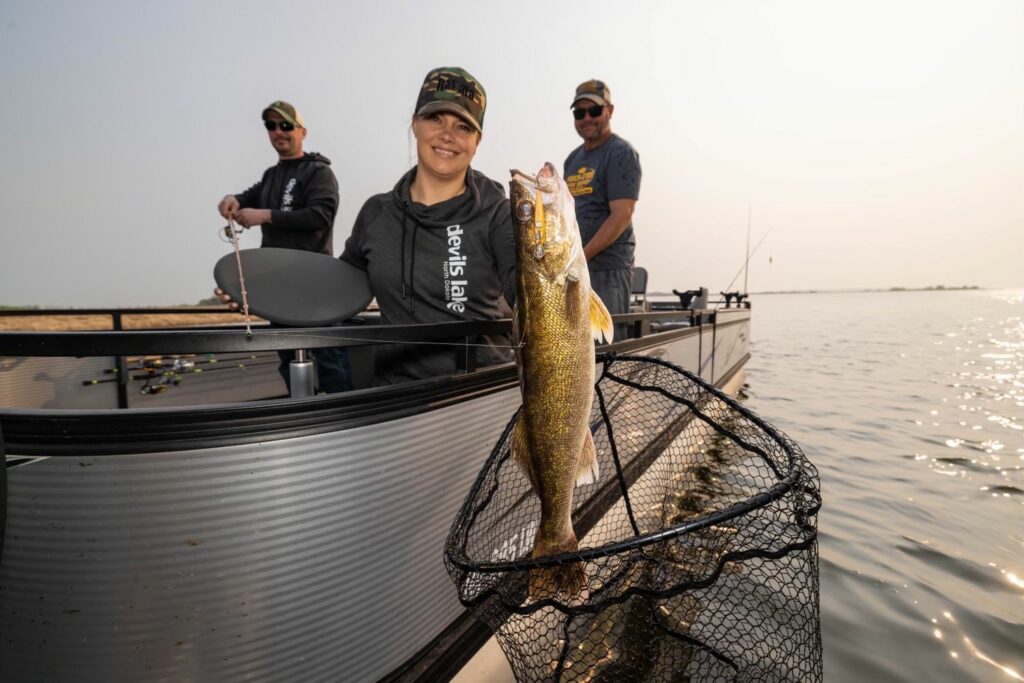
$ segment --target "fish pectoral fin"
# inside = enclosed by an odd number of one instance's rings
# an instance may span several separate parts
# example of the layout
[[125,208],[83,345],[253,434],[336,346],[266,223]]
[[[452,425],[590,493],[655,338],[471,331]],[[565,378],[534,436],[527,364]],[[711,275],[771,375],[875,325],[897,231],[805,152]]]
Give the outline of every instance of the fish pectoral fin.
[[592,434],[588,429],[585,437],[583,446],[577,462],[576,481],[577,486],[595,483],[598,479],[600,473],[596,453],[596,448],[594,443]]
[[535,472],[534,472],[525,430],[524,422],[521,414],[516,423],[511,434],[510,445],[510,449],[513,459],[516,461],[527,477],[534,491],[538,491]]
[[519,383],[520,387],[525,387],[525,379],[523,369],[524,366],[522,354],[522,336],[521,309],[518,301],[513,308],[512,317],[512,338],[514,358],[519,378]]
[[592,291],[590,294],[590,319],[592,335],[596,341],[600,341],[602,336],[610,344],[613,340],[613,325],[611,316],[603,302],[597,294]]
[[512,315],[512,338],[513,344],[518,345],[520,341],[521,328],[520,321],[520,307],[518,302],[513,306]]

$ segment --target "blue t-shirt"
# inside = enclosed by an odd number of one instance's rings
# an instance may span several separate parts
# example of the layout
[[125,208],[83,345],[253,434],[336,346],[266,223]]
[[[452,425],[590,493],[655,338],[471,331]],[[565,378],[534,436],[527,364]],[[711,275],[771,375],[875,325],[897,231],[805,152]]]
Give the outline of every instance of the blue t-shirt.
[[[585,150],[582,145],[571,152],[564,162],[564,177],[573,196],[583,245],[587,244],[610,214],[609,201],[619,199],[638,199],[642,174],[638,153],[628,142],[613,133],[607,141],[593,150]],[[613,244],[589,261],[589,270],[610,270],[626,268],[633,266],[635,243],[633,227],[631,222]]]

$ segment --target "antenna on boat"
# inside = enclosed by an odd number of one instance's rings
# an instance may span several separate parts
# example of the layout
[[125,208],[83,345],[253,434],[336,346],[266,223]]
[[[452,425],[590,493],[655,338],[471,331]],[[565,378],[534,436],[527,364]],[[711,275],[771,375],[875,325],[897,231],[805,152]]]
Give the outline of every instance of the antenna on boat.
[[744,286],[743,290],[745,294],[748,293],[748,289],[747,285],[748,281],[748,275],[750,256],[751,256],[750,249],[751,222],[752,216],[752,203],[748,198],[748,224],[746,246],[746,258],[744,268]]

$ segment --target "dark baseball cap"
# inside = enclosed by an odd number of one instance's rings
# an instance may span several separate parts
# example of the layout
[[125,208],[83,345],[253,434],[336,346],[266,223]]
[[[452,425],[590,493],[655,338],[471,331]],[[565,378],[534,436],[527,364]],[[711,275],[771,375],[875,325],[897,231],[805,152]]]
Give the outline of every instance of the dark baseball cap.
[[415,108],[417,116],[443,111],[453,113],[465,119],[481,132],[486,108],[486,94],[482,85],[469,72],[457,67],[442,67],[430,71],[425,78],[418,97]]
[[284,101],[278,100],[273,102],[264,109],[262,113],[262,118],[266,118],[266,114],[270,111],[276,111],[286,121],[300,128],[305,128],[304,122],[301,115],[293,105]]
[[591,79],[582,83],[576,88],[575,95],[573,102],[570,107],[577,101],[581,99],[589,99],[600,105],[612,104],[610,90],[607,85],[603,81],[596,79]]

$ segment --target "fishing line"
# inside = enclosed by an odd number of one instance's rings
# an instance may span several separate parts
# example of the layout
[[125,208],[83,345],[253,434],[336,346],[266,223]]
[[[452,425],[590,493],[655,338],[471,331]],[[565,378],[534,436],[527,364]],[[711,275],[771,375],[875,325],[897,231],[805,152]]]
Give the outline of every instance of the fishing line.
[[499,344],[477,343],[417,341],[381,338],[379,339],[368,340],[362,337],[353,337],[318,335],[305,334],[304,337],[316,339],[325,339],[349,341],[371,341],[376,344],[395,344],[406,345],[437,346],[458,348],[465,347],[492,348],[514,350],[520,348],[523,344]]

